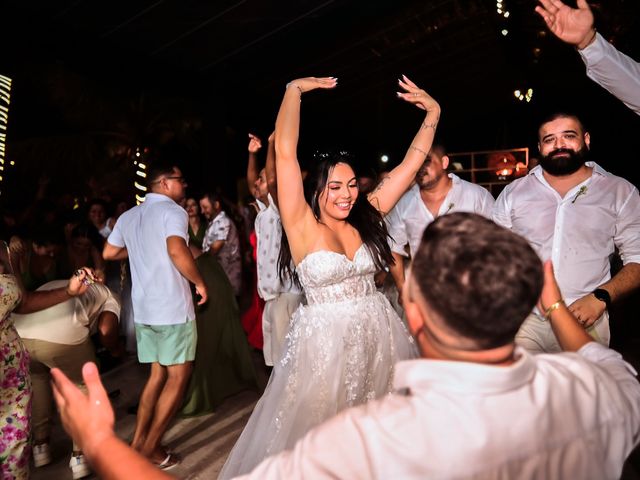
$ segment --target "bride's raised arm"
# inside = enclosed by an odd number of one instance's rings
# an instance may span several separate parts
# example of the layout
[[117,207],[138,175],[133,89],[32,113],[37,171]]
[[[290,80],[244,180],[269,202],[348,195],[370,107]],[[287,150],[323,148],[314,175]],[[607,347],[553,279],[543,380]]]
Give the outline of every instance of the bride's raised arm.
[[299,255],[298,236],[304,235],[305,225],[316,222],[310,207],[305,201],[302,176],[297,157],[297,149],[300,121],[300,107],[303,93],[320,88],[328,89],[336,86],[337,79],[330,77],[321,78],[309,77],[295,80],[288,84],[277,116],[275,132],[276,172],[278,188],[278,204],[284,229],[289,239],[294,262]]
[[385,216],[392,209],[414,180],[416,174],[428,155],[432,145],[440,115],[440,106],[432,97],[403,75],[402,79],[398,80],[399,86],[406,92],[397,92],[398,97],[410,103],[414,104],[419,108],[426,111],[426,115],[402,162],[390,172],[368,196],[369,202]]

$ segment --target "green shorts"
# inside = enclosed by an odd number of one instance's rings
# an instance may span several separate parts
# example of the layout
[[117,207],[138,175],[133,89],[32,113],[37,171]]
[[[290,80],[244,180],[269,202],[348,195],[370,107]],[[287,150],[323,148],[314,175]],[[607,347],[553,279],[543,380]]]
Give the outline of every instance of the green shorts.
[[165,366],[186,363],[195,359],[197,336],[196,321],[189,321],[183,324],[161,325],[148,325],[136,323],[135,326],[138,358],[140,363],[158,363]]

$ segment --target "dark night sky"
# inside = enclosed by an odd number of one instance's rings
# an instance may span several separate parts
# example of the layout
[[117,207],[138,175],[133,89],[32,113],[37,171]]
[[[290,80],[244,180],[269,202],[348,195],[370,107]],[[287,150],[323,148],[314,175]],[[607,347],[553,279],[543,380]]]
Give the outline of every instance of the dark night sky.
[[[234,178],[244,174],[247,130],[266,137],[271,131],[285,82],[302,75],[335,75],[341,80],[337,90],[304,95],[301,158],[307,158],[315,147],[350,149],[364,168],[376,167],[380,153],[388,153],[393,161],[399,161],[421,120],[421,112],[395,99],[396,79],[403,72],[438,99],[443,111],[437,138],[453,152],[535,146],[536,123],[541,116],[559,108],[578,111],[591,131],[594,159],[610,170],[640,185],[640,178],[633,167],[640,150],[640,118],[584,76],[584,66],[574,50],[546,34],[530,0],[504,0],[512,12],[508,22],[496,14],[493,0],[374,1],[282,1],[275,7],[256,0],[213,2],[140,0],[102,4],[80,0],[57,2],[8,1],[3,16],[6,55],[0,60],[0,73],[14,78],[7,155],[16,159],[17,166],[4,188],[11,196],[34,190],[39,172],[47,170],[57,188],[81,192],[89,175],[106,185],[120,186],[129,166],[112,154],[119,144],[165,144],[164,151],[184,159],[191,185],[200,190],[221,183],[233,194]],[[598,28],[630,55],[640,59],[637,29],[640,7],[627,1],[612,1],[597,13]],[[533,86],[535,96],[530,104],[515,101],[513,89]],[[499,34],[501,28],[510,29],[507,38]]]

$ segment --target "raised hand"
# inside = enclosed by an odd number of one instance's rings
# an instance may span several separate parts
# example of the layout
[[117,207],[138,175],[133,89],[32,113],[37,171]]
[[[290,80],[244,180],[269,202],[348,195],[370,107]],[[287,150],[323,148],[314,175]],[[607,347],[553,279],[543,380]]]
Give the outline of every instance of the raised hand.
[[251,133],[248,134],[249,138],[248,151],[250,153],[257,153],[262,147],[261,141],[259,137],[256,136]]
[[94,363],[86,363],[82,369],[83,378],[88,391],[88,396],[82,392],[57,368],[50,369],[53,380],[53,392],[60,414],[63,426],[73,439],[86,452],[90,453],[99,447],[102,440],[113,435],[114,415],[106,392],[101,382],[97,368]]
[[540,312],[544,315],[547,308],[559,301],[562,300],[562,296],[559,287],[555,278],[553,266],[551,260],[545,261],[543,266],[544,278],[543,288],[537,305]]
[[540,4],[534,9],[543,19],[551,32],[561,40],[582,49],[589,45],[595,37],[595,31],[593,27],[594,19],[593,14],[586,0],[577,0],[577,8],[572,8],[565,4],[559,0],[539,0]]
[[337,77],[307,77],[294,80],[287,84],[287,89],[297,89],[300,94],[321,88],[322,89],[330,89],[337,86]]
[[438,103],[425,91],[421,89],[405,75],[402,75],[402,79],[397,80],[399,85],[406,92],[397,92],[398,97],[410,103],[414,104],[419,108],[428,112],[434,112],[439,113],[440,107]]

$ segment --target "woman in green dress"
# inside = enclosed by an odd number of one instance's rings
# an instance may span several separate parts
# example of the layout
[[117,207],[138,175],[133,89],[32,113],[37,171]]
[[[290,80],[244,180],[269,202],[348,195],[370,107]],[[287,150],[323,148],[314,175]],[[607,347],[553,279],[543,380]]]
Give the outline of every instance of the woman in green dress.
[[211,413],[227,397],[246,389],[258,389],[257,380],[248,343],[240,322],[239,310],[232,287],[223,269],[213,256],[204,254],[196,257],[196,264],[206,284],[209,297],[207,303],[196,308],[196,315],[198,338],[194,368],[181,412],[181,416],[193,416]]
[[200,208],[198,201],[194,197],[190,197],[185,200],[184,207],[188,214],[189,228],[188,226],[189,244],[190,248],[196,258],[201,254],[202,245],[207,226],[207,223],[202,214]]

